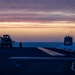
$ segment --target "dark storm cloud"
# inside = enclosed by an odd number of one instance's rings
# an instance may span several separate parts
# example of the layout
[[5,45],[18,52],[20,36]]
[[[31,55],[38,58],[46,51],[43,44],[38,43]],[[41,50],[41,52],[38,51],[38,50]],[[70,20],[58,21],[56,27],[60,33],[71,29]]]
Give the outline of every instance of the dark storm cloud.
[[22,21],[31,20],[48,21],[46,20],[51,21],[61,21],[59,20],[63,21],[65,20],[68,21],[75,21],[75,0],[0,0],[0,21]]

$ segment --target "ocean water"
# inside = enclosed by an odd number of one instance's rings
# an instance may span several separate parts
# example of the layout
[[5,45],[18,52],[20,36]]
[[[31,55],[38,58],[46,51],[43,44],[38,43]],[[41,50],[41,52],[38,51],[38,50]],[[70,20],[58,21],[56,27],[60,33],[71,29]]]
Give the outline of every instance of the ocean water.
[[[25,47],[43,47],[47,48],[45,47],[50,48],[56,48],[68,50],[72,50],[75,51],[75,41],[72,46],[64,46],[64,43],[62,42],[22,42],[22,46]],[[15,47],[19,47],[19,42],[16,42],[12,45]]]
[[[22,42],[22,46],[25,47],[56,47],[64,44],[62,43],[64,42]],[[13,45],[13,46],[18,47],[19,47],[19,42],[15,42]]]

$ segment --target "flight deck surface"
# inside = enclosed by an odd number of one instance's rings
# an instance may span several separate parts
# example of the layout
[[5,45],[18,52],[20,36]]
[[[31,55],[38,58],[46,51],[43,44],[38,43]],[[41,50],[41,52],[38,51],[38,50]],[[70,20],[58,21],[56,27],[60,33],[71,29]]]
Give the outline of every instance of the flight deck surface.
[[11,48],[13,49],[7,48],[0,48],[0,75],[75,75],[75,72],[74,67],[75,67],[74,63],[75,59],[75,55],[74,52],[70,52],[62,50],[49,48],[41,48],[37,47],[36,49],[36,47],[32,47],[32,48],[27,47],[25,48],[21,48],[23,49],[17,48]]

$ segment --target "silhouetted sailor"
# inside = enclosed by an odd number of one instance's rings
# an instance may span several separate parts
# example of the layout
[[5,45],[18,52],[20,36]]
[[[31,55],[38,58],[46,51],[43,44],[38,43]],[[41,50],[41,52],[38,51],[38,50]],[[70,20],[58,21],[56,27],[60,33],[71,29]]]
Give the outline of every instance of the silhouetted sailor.
[[20,45],[20,50],[22,47],[22,43],[20,41],[19,47]]

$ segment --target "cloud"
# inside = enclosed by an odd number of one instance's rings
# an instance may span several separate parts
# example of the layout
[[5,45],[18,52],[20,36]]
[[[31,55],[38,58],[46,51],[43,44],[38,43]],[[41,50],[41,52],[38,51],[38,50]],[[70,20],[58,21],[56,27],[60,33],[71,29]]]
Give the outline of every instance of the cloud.
[[0,21],[10,21],[8,22],[13,21],[20,21],[18,22],[25,21],[37,21],[42,22],[46,21],[44,22],[58,21],[67,21],[74,22],[75,20],[75,14],[73,13],[65,12],[61,12],[47,11],[49,12],[45,11],[47,12],[39,11],[35,12],[37,11],[32,11],[20,10],[22,9],[18,10],[14,10],[16,9],[12,10],[8,9],[10,10],[2,10],[0,13]]
[[42,23],[34,22],[36,23],[32,22],[0,22],[0,28],[75,28],[75,24],[73,23],[68,23],[65,21],[61,21],[58,23],[57,21],[53,22],[53,21],[50,23]]
[[74,22],[75,20],[75,0],[0,0],[0,21],[5,21],[3,22],[8,21],[38,21],[42,22],[41,21],[45,22],[54,21],[67,21]]
[[[75,8],[75,0],[61,0],[63,1],[59,0],[0,0],[0,4],[2,4],[0,6],[4,6],[3,7],[4,8],[14,8],[14,9],[18,8],[18,9],[22,8],[25,9],[23,8],[28,9],[43,10],[53,10],[57,9],[55,10],[60,9],[68,9],[66,10],[71,9],[69,10],[74,9],[75,9],[74,6]],[[5,6],[6,6],[7,7],[5,7]],[[1,7],[1,8],[2,8],[2,7]]]

